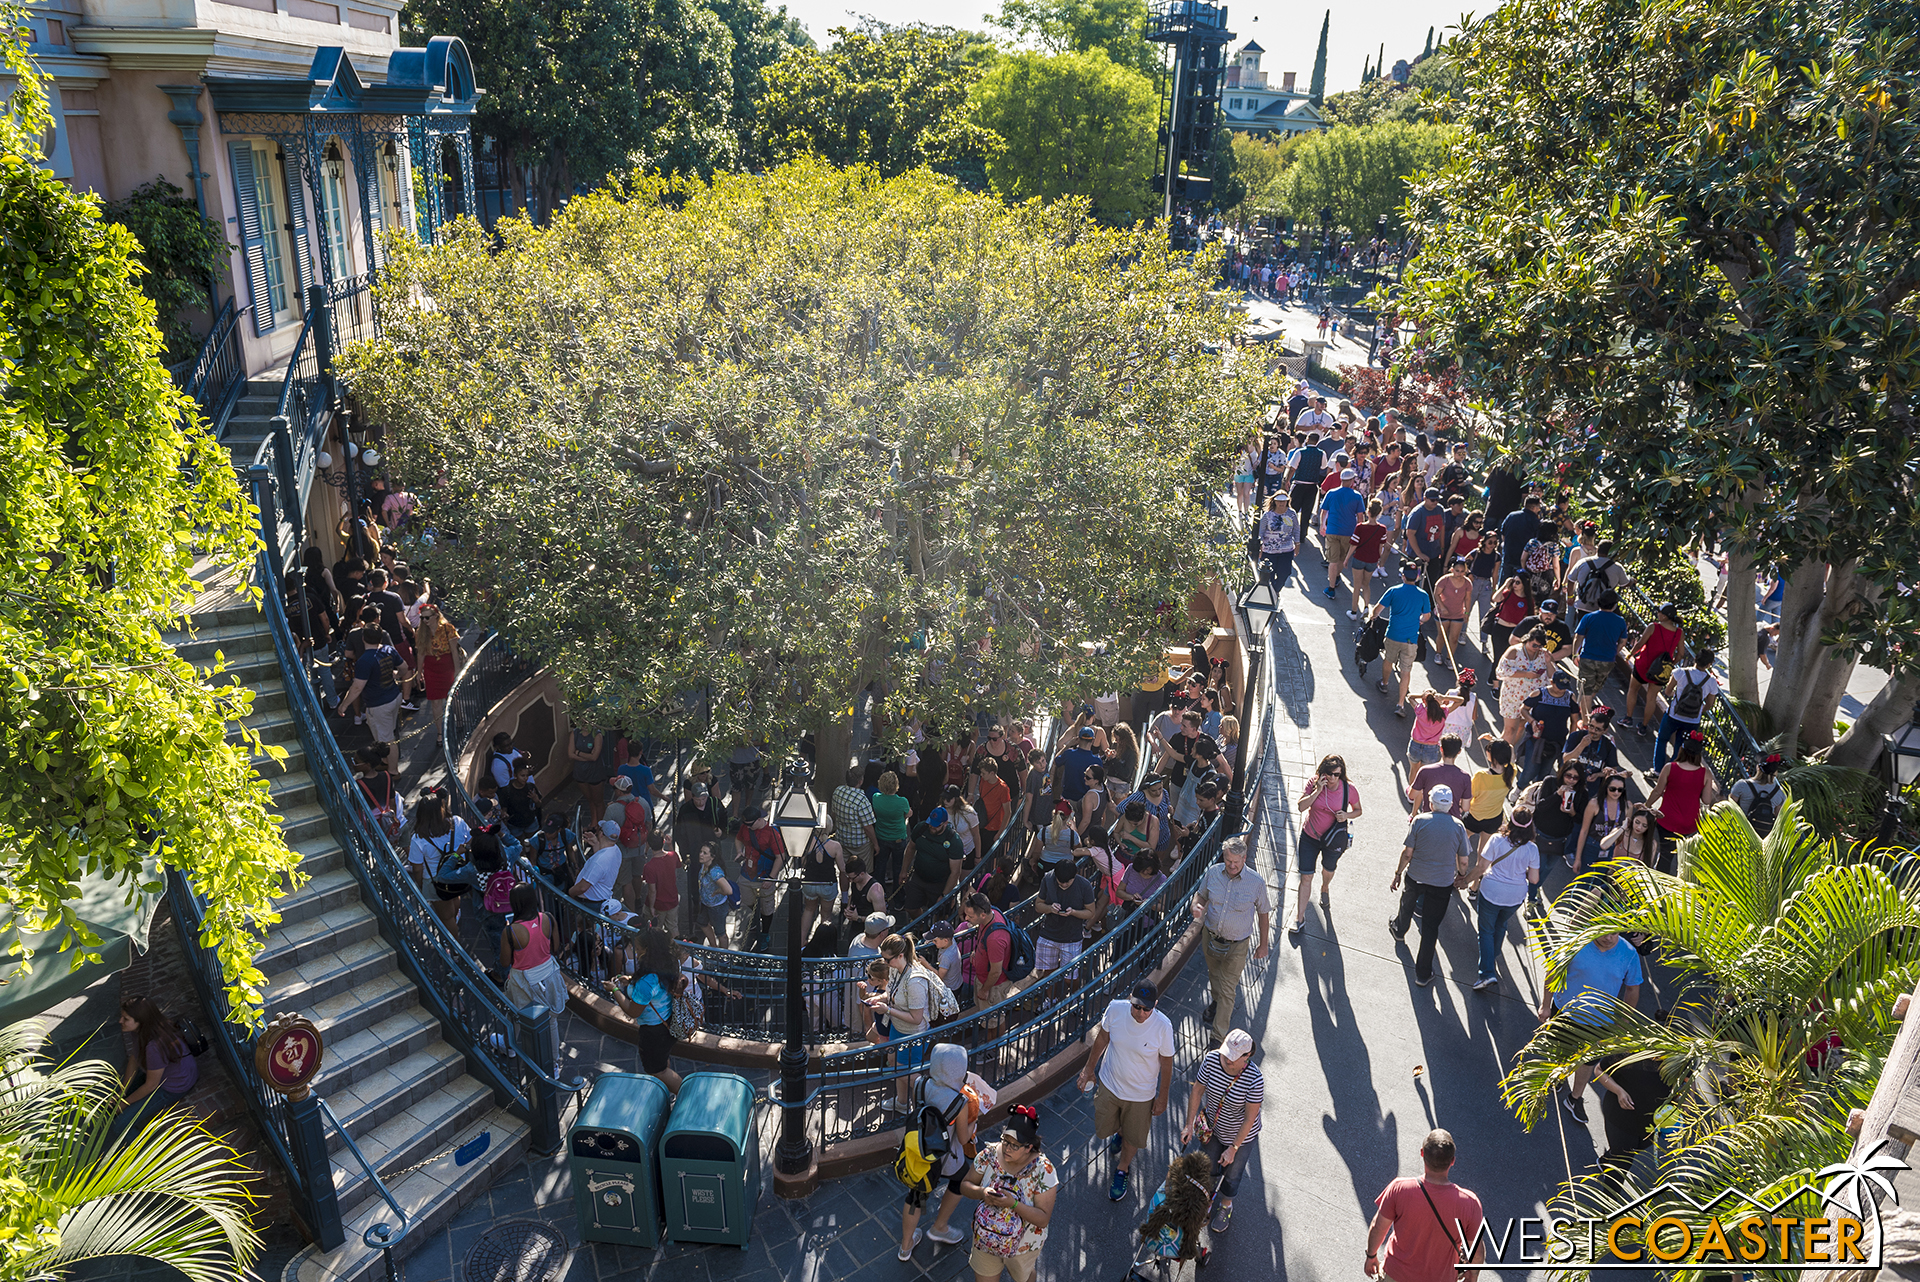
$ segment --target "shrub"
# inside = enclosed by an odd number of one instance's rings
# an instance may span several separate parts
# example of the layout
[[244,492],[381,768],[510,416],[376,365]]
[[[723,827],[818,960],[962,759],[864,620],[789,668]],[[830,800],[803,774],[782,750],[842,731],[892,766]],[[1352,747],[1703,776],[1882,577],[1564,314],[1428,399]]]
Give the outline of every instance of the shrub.
[[219,224],[201,214],[195,202],[166,178],[157,178],[135,190],[126,200],[106,204],[102,211],[105,219],[125,226],[139,243],[138,261],[145,268],[139,286],[156,305],[157,323],[166,341],[166,361],[172,365],[193,357],[200,346],[183,314],[208,307],[210,286],[229,247]]

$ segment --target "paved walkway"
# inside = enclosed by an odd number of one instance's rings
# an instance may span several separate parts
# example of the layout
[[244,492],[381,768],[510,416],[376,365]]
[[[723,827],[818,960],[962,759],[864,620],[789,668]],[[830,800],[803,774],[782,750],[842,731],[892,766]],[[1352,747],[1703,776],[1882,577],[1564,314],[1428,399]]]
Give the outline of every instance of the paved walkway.
[[[1266,812],[1287,822],[1269,826],[1255,861],[1278,897],[1295,829],[1280,795],[1295,796],[1323,752],[1344,754],[1366,810],[1336,882],[1331,916],[1309,909],[1309,928],[1297,947],[1283,936],[1291,906],[1278,907],[1272,960],[1249,967],[1239,1022],[1257,1029],[1268,1087],[1263,1129],[1233,1227],[1216,1242],[1212,1276],[1357,1277],[1373,1197],[1390,1178],[1416,1169],[1419,1139],[1434,1124],[1449,1127],[1461,1145],[1458,1178],[1478,1191],[1496,1219],[1532,1213],[1568,1173],[1592,1163],[1602,1142],[1596,1107],[1591,1135],[1558,1112],[1530,1135],[1500,1106],[1497,1079],[1534,1030],[1540,983],[1516,923],[1510,936],[1501,993],[1473,994],[1475,936],[1464,911],[1451,915],[1442,933],[1438,985],[1423,990],[1412,984],[1409,951],[1389,937],[1384,924],[1398,898],[1387,890],[1405,821],[1396,769],[1408,728],[1350,665],[1353,624],[1319,593],[1325,571],[1310,551],[1275,620],[1267,668],[1276,696]],[[725,1279],[752,1282],[966,1277],[963,1248],[922,1244],[911,1266],[894,1259],[900,1190],[887,1171],[831,1183],[803,1202],[762,1201],[750,1248],[667,1246],[654,1251],[587,1245],[575,1250],[566,1277],[576,1281]],[[1173,1149],[1180,1109],[1159,1120],[1126,1202],[1106,1201],[1107,1159],[1092,1151],[1089,1107],[1070,1086],[1041,1108],[1048,1151],[1062,1170],[1063,1188],[1039,1274],[1044,1278],[1123,1277],[1135,1227]],[[544,1219],[578,1242],[564,1160],[534,1160],[478,1202],[406,1264],[407,1282],[457,1278],[466,1253],[489,1227],[513,1219]],[[1199,1054],[1205,973],[1191,963],[1165,999],[1182,1035],[1181,1074]],[[578,1068],[635,1070],[635,1050],[570,1018],[565,1027],[568,1054]],[[763,1142],[770,1146],[776,1122],[766,1117]],[[1626,750],[1644,761],[1647,752],[1636,740]]]

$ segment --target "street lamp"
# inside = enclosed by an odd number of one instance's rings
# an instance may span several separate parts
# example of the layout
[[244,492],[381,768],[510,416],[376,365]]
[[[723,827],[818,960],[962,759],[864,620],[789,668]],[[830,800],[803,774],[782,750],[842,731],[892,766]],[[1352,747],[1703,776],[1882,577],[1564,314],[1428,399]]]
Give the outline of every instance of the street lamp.
[[802,986],[802,895],[800,887],[804,855],[820,823],[820,808],[808,789],[810,770],[802,762],[789,762],[783,774],[783,791],[775,804],[773,822],[780,834],[787,855],[781,880],[785,883],[787,916],[786,997],[786,1040],[780,1059],[781,1133],[775,1159],[778,1171],[792,1176],[804,1172],[811,1162],[812,1150],[805,1123],[806,1072],[809,1058],[804,1043],[804,1006]]
[[1884,742],[1892,772],[1896,790],[1903,790],[1920,782],[1920,701],[1916,701],[1908,725],[1893,733],[1884,736]]
[[1247,682],[1240,701],[1242,724],[1236,747],[1232,784],[1226,803],[1228,833],[1240,832],[1244,820],[1248,746],[1256,731],[1253,722],[1253,703],[1260,676],[1260,663],[1265,651],[1265,642],[1270,622],[1278,606],[1276,589],[1268,579],[1258,578],[1236,604],[1240,617],[1242,642],[1248,655]]

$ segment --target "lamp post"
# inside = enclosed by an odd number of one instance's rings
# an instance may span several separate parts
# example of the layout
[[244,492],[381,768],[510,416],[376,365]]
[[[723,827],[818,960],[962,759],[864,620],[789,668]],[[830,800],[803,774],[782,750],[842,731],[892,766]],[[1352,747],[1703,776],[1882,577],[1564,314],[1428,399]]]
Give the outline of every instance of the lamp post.
[[805,1172],[812,1158],[812,1145],[806,1133],[804,1104],[808,1058],[803,1035],[805,1015],[802,987],[802,896],[800,886],[804,854],[820,822],[819,806],[809,791],[810,771],[802,762],[790,762],[783,773],[783,790],[775,805],[773,823],[778,829],[787,855],[782,874],[787,915],[787,948],[785,972],[786,1040],[780,1059],[780,1087],[783,1112],[780,1138],[775,1159],[778,1171],[790,1175]]
[[1916,701],[1908,725],[1882,737],[1892,781],[1879,835],[1882,844],[1891,844],[1894,838],[1905,791],[1920,782],[1920,701]]
[[1232,783],[1227,800],[1227,833],[1238,833],[1243,829],[1246,802],[1245,788],[1248,746],[1255,733],[1252,714],[1254,693],[1258,688],[1261,661],[1264,655],[1269,624],[1278,605],[1276,592],[1272,584],[1264,578],[1258,578],[1237,603],[1243,642],[1248,654],[1247,684],[1241,698],[1242,726],[1236,749]]

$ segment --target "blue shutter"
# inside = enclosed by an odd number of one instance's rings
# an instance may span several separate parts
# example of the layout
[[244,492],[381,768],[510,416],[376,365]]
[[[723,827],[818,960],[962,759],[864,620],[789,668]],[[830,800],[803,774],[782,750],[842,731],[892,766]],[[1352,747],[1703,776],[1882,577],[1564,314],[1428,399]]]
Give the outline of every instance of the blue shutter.
[[264,334],[276,327],[268,284],[265,235],[259,204],[251,143],[236,141],[228,143],[241,237],[241,244],[252,307],[253,322],[256,334]]
[[301,165],[283,148],[282,163],[291,236],[294,246],[295,269],[299,279],[299,310],[304,314],[307,309],[306,291],[309,286],[316,283],[308,244]]

